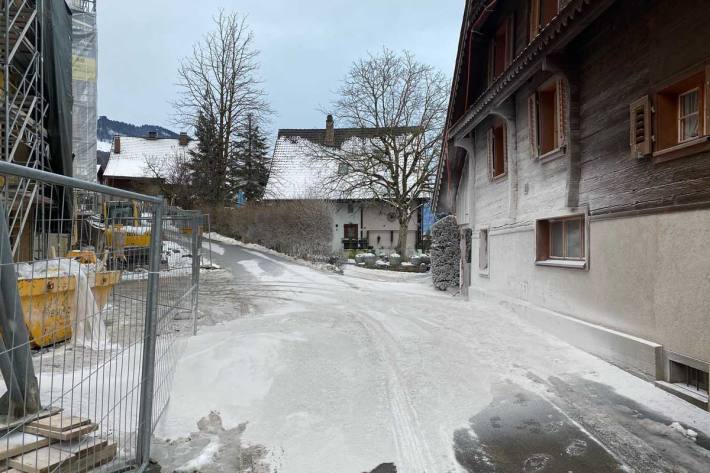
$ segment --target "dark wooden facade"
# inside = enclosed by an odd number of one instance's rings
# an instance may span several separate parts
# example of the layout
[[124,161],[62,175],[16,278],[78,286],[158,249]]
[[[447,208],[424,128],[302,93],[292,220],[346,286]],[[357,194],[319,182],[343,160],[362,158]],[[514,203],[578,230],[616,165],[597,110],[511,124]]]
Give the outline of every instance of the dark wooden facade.
[[[592,215],[648,208],[662,208],[710,202],[710,169],[707,150],[697,149],[678,159],[666,160],[652,156],[642,159],[632,159],[629,149],[629,106],[636,99],[648,95],[654,107],[654,94],[669,84],[710,65],[710,30],[706,27],[710,14],[707,4],[699,0],[683,2],[682,8],[672,1],[630,0],[626,2],[592,1],[560,1],[560,13],[535,39],[529,40],[530,1],[469,2],[461,38],[448,123],[448,158],[441,161],[436,198],[449,189],[457,190],[462,165],[455,142],[469,139],[473,130],[492,115],[511,109],[509,116],[520,134],[528,132],[527,110],[512,110],[516,95],[529,93],[530,85],[538,83],[560,71],[569,83],[570,114],[566,122],[570,139],[565,159],[577,169],[570,172],[570,203],[575,206],[587,204]],[[486,81],[490,37],[504,18],[515,18],[513,62],[501,77],[490,84]],[[522,140],[517,148],[518,160],[530,156]],[[446,199],[437,199],[441,210],[447,210]],[[658,120],[652,119],[654,130]]]

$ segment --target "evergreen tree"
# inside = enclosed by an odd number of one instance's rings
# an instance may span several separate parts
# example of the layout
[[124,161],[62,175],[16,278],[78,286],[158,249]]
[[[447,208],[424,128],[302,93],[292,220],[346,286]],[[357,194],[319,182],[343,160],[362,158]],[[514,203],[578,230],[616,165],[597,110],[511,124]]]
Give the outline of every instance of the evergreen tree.
[[209,205],[214,205],[218,203],[224,183],[220,181],[219,176],[215,171],[220,156],[215,123],[208,112],[203,110],[199,112],[195,126],[195,137],[199,143],[196,150],[190,152],[191,158],[189,166],[192,177],[191,181],[195,198],[198,202],[203,202]]
[[[235,142],[233,148],[233,156],[229,179],[231,191],[242,191],[248,201],[259,200],[263,197],[269,174],[267,137],[262,132],[257,120],[253,114],[248,114]],[[229,196],[236,199],[236,195]]]

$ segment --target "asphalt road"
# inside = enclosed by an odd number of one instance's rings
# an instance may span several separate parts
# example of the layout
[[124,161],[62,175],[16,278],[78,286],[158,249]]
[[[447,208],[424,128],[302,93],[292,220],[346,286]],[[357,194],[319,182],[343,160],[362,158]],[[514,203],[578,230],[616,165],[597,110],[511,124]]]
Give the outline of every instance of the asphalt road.
[[[177,371],[171,404],[156,433],[160,437],[186,436],[210,410],[218,411],[228,432],[244,425],[239,432],[241,444],[260,447],[256,470],[288,473],[437,472],[710,472],[709,415],[643,381],[542,332],[498,305],[468,300],[432,289],[425,275],[409,275],[348,267],[343,275],[325,273],[276,255],[217,243],[217,262],[227,270],[204,275],[201,287],[202,326],[197,337],[191,338]],[[204,471],[221,471],[231,453],[219,448]],[[688,427],[698,433],[697,440],[687,434]],[[681,429],[669,427],[677,421]]]

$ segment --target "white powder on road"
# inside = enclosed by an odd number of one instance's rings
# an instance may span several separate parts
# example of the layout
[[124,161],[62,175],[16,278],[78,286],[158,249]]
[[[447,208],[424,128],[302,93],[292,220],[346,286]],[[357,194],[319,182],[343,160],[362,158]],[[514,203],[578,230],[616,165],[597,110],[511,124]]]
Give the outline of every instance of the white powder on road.
[[[537,329],[495,304],[464,300],[432,289],[426,275],[384,272],[348,266],[344,276],[330,275],[256,251],[239,249],[239,261],[218,261],[234,269],[237,284],[223,290],[235,290],[235,305],[248,301],[256,309],[247,316],[201,330],[189,343],[177,371],[171,403],[155,434],[166,439],[189,435],[198,419],[211,410],[220,411],[226,429],[248,422],[243,438],[249,445],[266,445],[273,469],[283,472],[364,472],[386,461],[395,463],[399,471],[463,471],[453,454],[453,432],[469,426],[469,419],[492,402],[492,386],[505,382],[520,386],[555,404],[561,411],[582,402],[598,402],[589,406],[600,431],[625,433],[630,427],[617,417],[613,400],[591,399],[571,388],[557,395],[549,379],[558,383],[597,382],[649,409],[661,412],[696,432],[710,432],[710,416],[646,382]],[[684,455],[685,444],[677,444],[678,455]],[[209,311],[209,301],[202,301],[204,310]],[[604,445],[615,452],[618,445]],[[642,429],[634,435],[644,438]]]

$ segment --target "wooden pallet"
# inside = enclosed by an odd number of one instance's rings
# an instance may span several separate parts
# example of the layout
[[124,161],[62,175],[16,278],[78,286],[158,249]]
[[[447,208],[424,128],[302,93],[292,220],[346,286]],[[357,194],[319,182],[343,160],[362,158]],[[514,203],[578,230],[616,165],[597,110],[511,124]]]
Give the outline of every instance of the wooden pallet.
[[52,472],[75,473],[84,473],[113,460],[117,453],[117,445],[97,436],[88,434],[98,429],[98,425],[85,418],[64,416],[61,413],[39,419],[34,418],[22,428],[25,432],[15,432],[0,439],[0,470],[9,473],[48,473]]
[[66,441],[74,440],[79,438],[98,429],[98,425],[91,423],[90,419],[86,419],[75,417],[67,417],[59,414],[54,416],[35,421],[25,426],[24,431],[30,433],[47,437],[53,440]]
[[0,460],[4,460],[8,458],[20,455],[26,452],[35,450],[49,445],[51,440],[48,438],[21,432],[14,432],[4,437],[0,438]]

